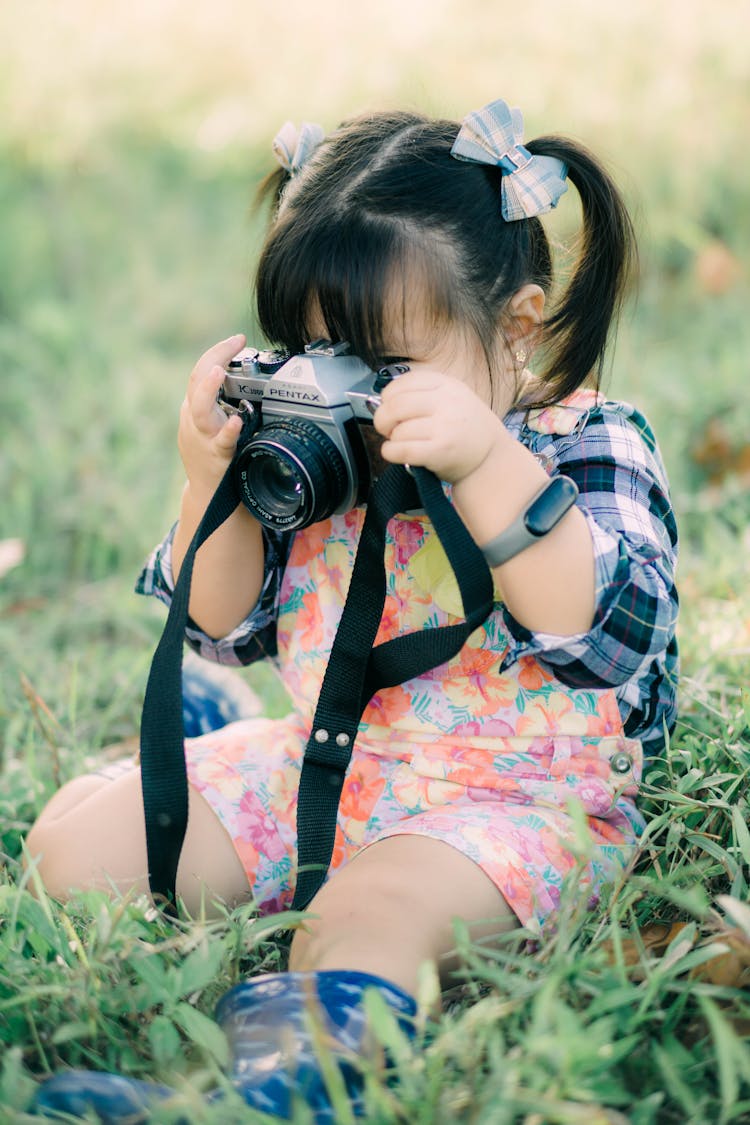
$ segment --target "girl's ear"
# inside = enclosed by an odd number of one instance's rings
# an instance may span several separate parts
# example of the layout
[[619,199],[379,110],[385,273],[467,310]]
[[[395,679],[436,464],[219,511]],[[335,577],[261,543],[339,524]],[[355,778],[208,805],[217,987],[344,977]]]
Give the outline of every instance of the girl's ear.
[[529,283],[521,287],[510,300],[505,316],[505,328],[506,336],[514,345],[525,343],[532,345],[543,320],[545,301],[545,293],[539,285]]

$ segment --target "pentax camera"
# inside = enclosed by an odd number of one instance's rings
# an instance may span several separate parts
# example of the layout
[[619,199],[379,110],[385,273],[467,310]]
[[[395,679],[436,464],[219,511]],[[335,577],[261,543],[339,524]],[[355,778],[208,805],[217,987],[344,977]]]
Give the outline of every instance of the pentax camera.
[[383,387],[394,377],[408,370],[406,363],[393,363],[374,373],[360,358],[350,354],[348,344],[317,340],[306,345],[303,353],[293,355],[245,349],[229,363],[219,397],[220,406],[228,413],[241,413],[243,422],[234,461],[235,478],[242,501],[261,523],[278,530],[293,530],[307,526],[364,502],[382,464],[378,451],[381,441],[371,422]]

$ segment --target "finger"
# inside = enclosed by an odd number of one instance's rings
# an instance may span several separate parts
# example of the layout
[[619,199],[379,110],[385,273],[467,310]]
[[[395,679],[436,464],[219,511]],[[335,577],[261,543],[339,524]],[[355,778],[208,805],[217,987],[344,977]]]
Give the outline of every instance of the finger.
[[434,444],[428,440],[411,439],[398,441],[388,440],[383,443],[380,451],[383,459],[391,463],[400,464],[408,464],[430,468],[433,464]]
[[434,394],[429,387],[423,387],[420,383],[416,382],[408,388],[403,385],[406,379],[398,380],[402,384],[398,389],[395,381],[384,388],[380,395],[380,401],[381,407],[387,414],[395,416],[397,412],[403,409],[405,403],[422,401],[426,397]]
[[454,378],[432,368],[414,369],[399,377],[391,380],[382,388],[381,396],[384,402],[394,401],[403,396],[414,393],[436,393],[444,391],[446,387],[456,382]]
[[420,393],[436,394],[444,388],[447,376],[430,369],[423,371],[417,371],[411,370],[408,374],[392,380],[384,387],[381,393],[383,403],[391,403],[411,394]]
[[391,431],[388,436],[388,440],[392,442],[435,441],[438,437],[438,431],[432,418],[421,415],[399,422]]
[[373,422],[379,433],[389,437],[396,426],[413,419],[433,417],[436,411],[443,403],[432,389],[417,390],[408,390],[396,396],[384,397],[373,418]]
[[225,369],[229,361],[245,346],[245,335],[240,333],[229,337],[217,343],[203,353],[193,369],[189,382],[189,392],[204,379],[207,374],[217,365]]
[[218,432],[215,439],[215,447],[220,454],[233,455],[242,427],[242,418],[238,415],[232,415],[226,418],[226,422]]
[[199,431],[203,433],[213,433],[224,425],[224,415],[217,403],[217,396],[226,374],[225,368],[215,365],[195,386],[190,401],[190,407],[194,423]]

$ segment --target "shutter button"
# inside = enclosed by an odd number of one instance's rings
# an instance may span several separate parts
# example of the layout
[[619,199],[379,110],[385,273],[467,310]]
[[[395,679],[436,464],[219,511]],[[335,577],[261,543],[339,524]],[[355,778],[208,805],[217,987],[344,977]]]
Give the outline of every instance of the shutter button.
[[623,775],[631,771],[633,763],[631,756],[623,750],[614,754],[610,761],[610,767],[612,772]]

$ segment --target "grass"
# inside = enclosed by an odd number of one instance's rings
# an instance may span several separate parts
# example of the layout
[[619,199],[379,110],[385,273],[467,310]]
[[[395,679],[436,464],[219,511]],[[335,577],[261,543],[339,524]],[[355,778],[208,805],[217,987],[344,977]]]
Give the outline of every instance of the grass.
[[[205,345],[236,329],[252,330],[246,284],[259,231],[247,217],[254,182],[241,152],[188,144],[190,114],[182,101],[176,140],[165,142],[161,117],[148,129],[140,102],[127,120],[108,116],[95,144],[80,128],[61,129],[51,152],[15,127],[0,140],[0,207],[8,220],[0,244],[0,360],[3,366],[0,537],[24,541],[25,561],[0,579],[0,861],[0,1121],[19,1122],[37,1078],[60,1067],[82,1065],[175,1082],[185,1093],[190,1121],[253,1121],[243,1107],[201,1108],[198,1091],[220,1084],[226,1046],[209,1017],[218,995],[244,975],[283,965],[282,919],[259,919],[246,907],[211,922],[198,917],[171,927],[137,901],[113,903],[99,895],[83,895],[64,907],[31,893],[20,863],[21,840],[42,805],[60,783],[86,769],[108,745],[136,734],[148,664],[163,621],[161,610],[130,593],[137,567],[174,515],[181,480],[173,435],[186,372]],[[650,126],[642,140],[653,159],[629,181],[645,248],[640,299],[621,327],[608,387],[644,407],[661,438],[682,532],[681,717],[664,760],[649,773],[644,798],[651,822],[632,874],[591,915],[581,916],[573,893],[566,896],[558,930],[532,950],[472,948],[457,931],[467,966],[464,991],[425,1032],[420,1051],[408,1052],[382,1016],[378,1029],[398,1060],[398,1083],[368,1079],[369,1121],[546,1125],[698,1125],[750,1121],[750,907],[750,688],[750,488],[737,472],[748,444],[745,363],[750,347],[747,313],[750,231],[739,169],[716,152],[707,153],[708,176],[671,157],[684,150],[686,129],[676,130],[660,160]],[[273,679],[258,667],[247,673],[273,709],[282,706]],[[653,921],[684,922],[663,948],[646,945]],[[720,69],[714,55],[700,72],[705,85]],[[721,138],[739,121],[730,99]],[[602,128],[592,111],[590,139]]]

